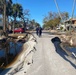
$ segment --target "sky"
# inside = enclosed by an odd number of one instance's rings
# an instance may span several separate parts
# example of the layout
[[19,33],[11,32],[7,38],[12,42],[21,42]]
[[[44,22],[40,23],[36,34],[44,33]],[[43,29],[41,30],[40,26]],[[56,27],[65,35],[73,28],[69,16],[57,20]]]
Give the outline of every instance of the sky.
[[[29,20],[35,19],[36,23],[37,21],[42,27],[43,23],[43,19],[47,14],[48,16],[48,12],[52,11],[50,12],[58,12],[58,11],[55,4],[54,0],[13,0],[14,3],[16,3],[16,2],[22,5],[22,6],[24,10],[28,9],[30,14],[29,18],[31,19]],[[58,6],[60,10],[60,12],[65,12],[65,11],[69,13],[70,17],[72,16],[72,12],[73,4],[74,0],[56,0],[58,4]],[[75,4],[74,16],[76,16],[76,6]]]

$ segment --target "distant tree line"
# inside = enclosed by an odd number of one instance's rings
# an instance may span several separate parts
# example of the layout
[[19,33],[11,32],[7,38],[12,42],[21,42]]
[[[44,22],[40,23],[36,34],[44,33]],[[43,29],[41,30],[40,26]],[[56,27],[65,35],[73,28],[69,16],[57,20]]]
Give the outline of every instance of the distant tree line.
[[44,16],[43,23],[43,28],[47,29],[51,29],[49,28],[54,29],[58,26],[56,25],[59,25],[60,22],[63,23],[63,21],[67,20],[69,17],[69,16],[68,12],[61,12],[62,20],[60,17],[58,13],[56,12],[49,12],[47,16]]

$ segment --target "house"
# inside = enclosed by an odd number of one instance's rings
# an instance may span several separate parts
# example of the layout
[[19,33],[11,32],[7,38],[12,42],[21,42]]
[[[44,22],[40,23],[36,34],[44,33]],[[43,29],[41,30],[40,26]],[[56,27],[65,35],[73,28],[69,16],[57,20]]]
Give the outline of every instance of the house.
[[63,24],[59,24],[58,28],[56,29],[60,29],[65,30],[67,26],[68,31],[70,29],[74,30],[75,29],[76,31],[76,18],[71,18],[65,21],[64,22]]
[[70,19],[65,21],[65,24],[68,30],[75,30],[76,32],[76,18],[70,18]]
[[71,26],[76,27],[76,18],[72,18],[67,20],[64,22],[66,25],[73,25]]

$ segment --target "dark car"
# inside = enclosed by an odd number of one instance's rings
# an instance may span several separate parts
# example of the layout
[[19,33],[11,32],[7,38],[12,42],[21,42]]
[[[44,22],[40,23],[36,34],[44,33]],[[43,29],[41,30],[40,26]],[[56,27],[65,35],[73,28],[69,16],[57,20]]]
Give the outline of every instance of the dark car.
[[14,31],[14,33],[24,33],[25,32],[24,28],[15,28]]

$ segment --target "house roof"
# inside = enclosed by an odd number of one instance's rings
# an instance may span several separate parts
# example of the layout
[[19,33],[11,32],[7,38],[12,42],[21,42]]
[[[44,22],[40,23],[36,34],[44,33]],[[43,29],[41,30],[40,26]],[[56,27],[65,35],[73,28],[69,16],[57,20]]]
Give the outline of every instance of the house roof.
[[76,21],[76,18],[70,18],[70,19],[63,21],[65,22],[72,21]]

